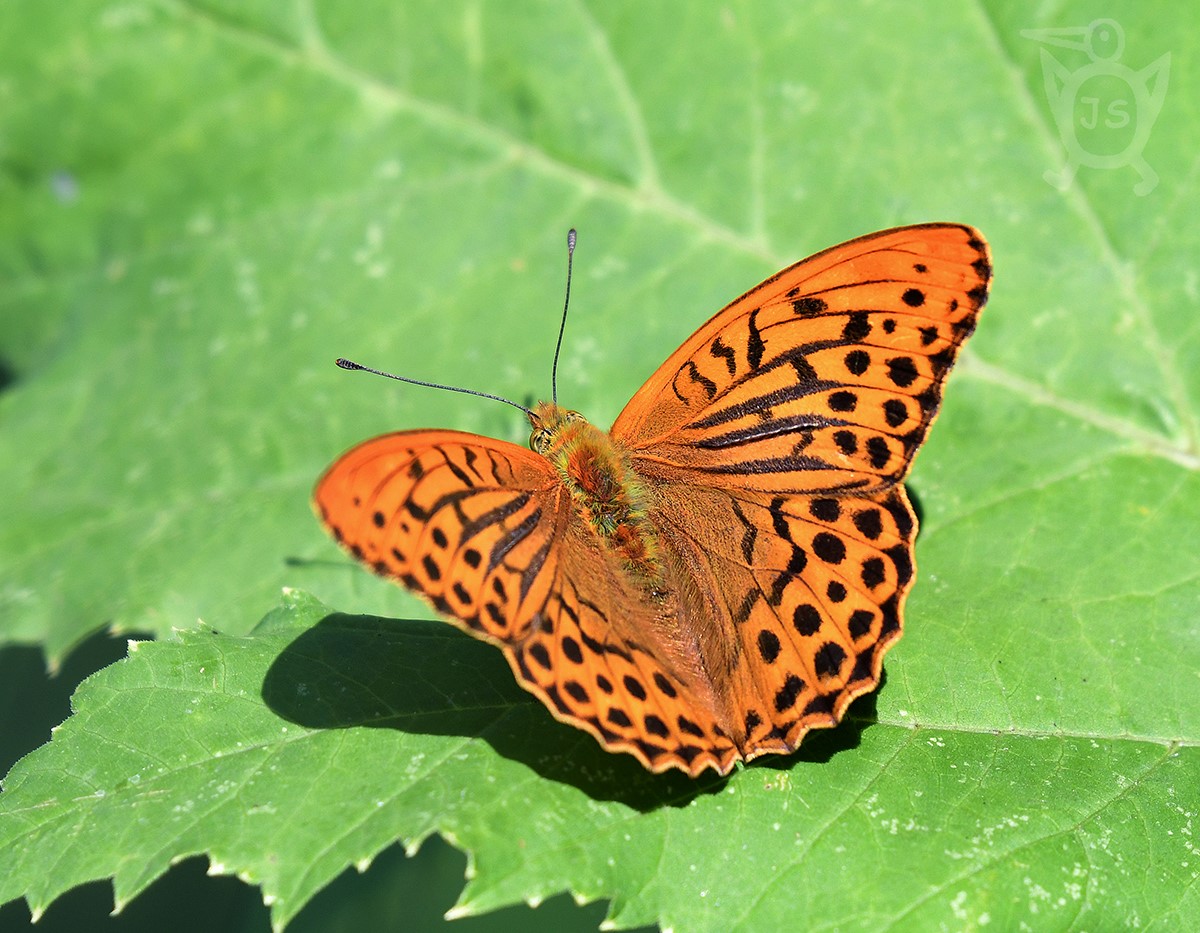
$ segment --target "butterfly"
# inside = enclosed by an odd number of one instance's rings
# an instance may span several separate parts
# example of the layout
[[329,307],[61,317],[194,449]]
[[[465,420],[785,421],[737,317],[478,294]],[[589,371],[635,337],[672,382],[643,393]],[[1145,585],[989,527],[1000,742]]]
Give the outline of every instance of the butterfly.
[[809,729],[836,726],[852,700],[878,686],[884,654],[901,634],[904,601],[913,581],[916,519],[902,482],[940,407],[943,383],[987,299],[992,269],[988,246],[978,230],[958,224],[930,223],[873,233],[822,251],[776,274],[723,308],[681,345],[632,397],[607,433],[553,401],[526,410],[532,429],[529,448],[454,430],[401,431],[368,440],[342,455],[321,478],[314,491],[314,508],[334,539],[367,568],[420,594],[455,626],[502,649],[518,682],[558,719],[591,733],[608,751],[630,753],[650,771],[729,772],[737,762],[795,750]]

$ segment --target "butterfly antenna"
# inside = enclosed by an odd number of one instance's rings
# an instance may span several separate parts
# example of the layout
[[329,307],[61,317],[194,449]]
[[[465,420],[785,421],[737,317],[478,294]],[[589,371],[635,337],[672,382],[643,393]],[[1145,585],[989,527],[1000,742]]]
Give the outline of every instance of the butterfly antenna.
[[500,396],[476,390],[420,380],[402,376],[365,366],[343,358],[339,358],[334,362],[342,369],[354,371],[363,371],[410,384],[465,394],[502,402],[520,410],[531,417],[533,412],[524,406]]
[[572,272],[573,255],[577,239],[577,231],[572,227],[568,232],[567,238],[568,252],[568,264],[566,286],[566,294],[558,338],[553,360],[552,373],[552,402],[557,405],[557,369],[564,332],[569,303]]

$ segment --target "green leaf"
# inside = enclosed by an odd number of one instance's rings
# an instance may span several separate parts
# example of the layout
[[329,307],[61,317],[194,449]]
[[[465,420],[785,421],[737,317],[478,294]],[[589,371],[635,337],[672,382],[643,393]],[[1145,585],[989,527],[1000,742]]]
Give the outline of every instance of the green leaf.
[[[16,766],[0,794],[1,898],[24,896],[39,909],[75,883],[112,875],[121,904],[178,859],[198,853],[264,887],[281,924],[331,878],[400,838],[411,848],[436,831],[469,852],[475,872],[461,903],[474,912],[568,890],[611,899],[613,922],[727,930],[806,924],[844,928],[1183,926],[1195,914],[1200,566],[1200,334],[1195,266],[1197,44],[1200,16],[1128,4],[1109,11],[1126,40],[1113,64],[1022,33],[1093,22],[1083,5],[1036,16],[1016,5],[687,4],[387,3],[63,0],[0,4],[0,643],[40,645],[53,662],[103,625],[167,637],[85,683],[55,740]],[[377,621],[429,612],[341,558],[308,511],[309,489],[324,466],[351,443],[396,427],[447,426],[520,441],[527,430],[507,407],[344,374],[333,356],[524,400],[546,394],[570,224],[581,230],[559,397],[604,425],[667,354],[723,303],[797,257],[870,230],[927,219],[972,222],[994,246],[996,287],[909,483],[923,510],[918,579],[883,690],[792,759],[697,783],[652,776],[552,719],[513,684],[498,654],[434,623]],[[1106,168],[1082,164],[1064,192],[1046,183],[1076,145],[1057,119],[1084,116],[1093,98],[1133,115],[1080,136],[1080,145],[1125,154]],[[1061,100],[1048,94],[1043,52],[1092,84]],[[1172,55],[1161,114],[1139,97],[1145,67]],[[250,634],[283,586],[312,591],[329,610],[295,599]],[[1139,154],[1160,182],[1139,196]]]
[[[1120,903],[1129,916],[1182,919],[1191,884],[1191,812],[1180,796],[1197,764],[1195,752],[1152,742],[911,725],[911,712],[880,713],[878,726],[858,717],[808,743],[797,759],[742,771],[727,779],[649,775],[631,757],[606,754],[589,736],[554,722],[543,707],[516,687],[499,653],[441,624],[340,615],[296,594],[247,637],[185,631],[178,642],[135,642],[129,658],[88,679],[75,696],[75,712],[49,743],[13,768],[0,801],[0,851],[10,852],[0,900],[24,894],[35,912],[73,884],[112,875],[118,909],[181,857],[207,852],[215,873],[231,873],[262,888],[278,927],[349,864],[363,866],[397,837],[413,850],[434,831],[470,852],[474,873],[457,910],[468,914],[569,889],[581,900],[614,896],[613,920],[620,926],[655,921],[681,929],[781,929],[798,910],[814,926],[873,926],[883,918],[925,929],[969,918],[1010,928],[1040,909],[1086,927]],[[1125,863],[1133,859],[1155,867],[1153,886]]]

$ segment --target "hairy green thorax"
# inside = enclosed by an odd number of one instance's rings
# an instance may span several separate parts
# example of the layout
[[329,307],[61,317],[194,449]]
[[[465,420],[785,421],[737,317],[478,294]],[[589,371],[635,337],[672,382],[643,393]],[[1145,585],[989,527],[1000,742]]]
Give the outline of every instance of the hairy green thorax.
[[532,427],[530,448],[546,457],[556,469],[570,493],[577,512],[592,531],[614,550],[639,585],[650,588],[661,581],[662,575],[655,530],[648,517],[647,494],[644,484],[631,465],[628,454],[608,435],[594,426],[577,412],[561,408],[554,403],[540,402],[530,416]]

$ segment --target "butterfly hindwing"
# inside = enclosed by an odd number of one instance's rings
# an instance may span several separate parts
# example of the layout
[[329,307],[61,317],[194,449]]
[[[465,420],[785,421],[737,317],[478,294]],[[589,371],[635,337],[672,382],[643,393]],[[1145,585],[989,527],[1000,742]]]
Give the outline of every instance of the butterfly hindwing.
[[711,580],[721,597],[711,619],[699,626],[708,641],[702,647],[707,669],[744,758],[793,750],[810,728],[835,725],[852,699],[877,685],[884,651],[900,636],[903,602],[914,576],[912,546],[916,523],[902,486],[870,496],[739,495],[693,487],[665,487],[656,517],[666,542],[684,553],[701,579]]

